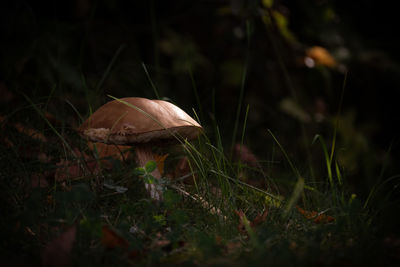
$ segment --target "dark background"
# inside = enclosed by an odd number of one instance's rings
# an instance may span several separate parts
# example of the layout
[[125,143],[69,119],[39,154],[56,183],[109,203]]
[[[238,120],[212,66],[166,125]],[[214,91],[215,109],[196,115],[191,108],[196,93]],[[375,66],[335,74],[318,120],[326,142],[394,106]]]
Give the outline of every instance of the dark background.
[[[387,163],[384,178],[398,172],[398,104],[400,83],[399,46],[396,9],[389,2],[363,1],[274,1],[269,9],[259,1],[250,0],[212,1],[105,1],[76,0],[72,1],[1,1],[0,75],[2,100],[0,112],[36,128],[41,126],[25,108],[27,104],[22,92],[63,123],[57,127],[73,131],[81,122],[66,100],[86,118],[90,108],[95,109],[110,99],[107,94],[117,97],[136,96],[151,98],[156,97],[142,64],[144,64],[161,97],[167,98],[191,114],[194,107],[210,138],[215,141],[215,124],[219,126],[226,151],[230,151],[232,143],[239,142],[247,105],[249,109],[246,127],[245,144],[262,160],[267,160],[276,154],[276,145],[266,130],[271,129],[305,176],[309,176],[309,162],[313,164],[316,176],[323,179],[325,175],[321,146],[310,143],[316,134],[321,134],[329,146],[332,140],[343,84],[347,73],[336,148],[338,161],[349,182],[350,190],[365,196],[377,181],[383,165]],[[335,67],[323,66],[308,67],[303,64],[307,49],[314,46],[325,47],[338,63]],[[282,101],[288,99],[297,104],[300,110],[309,116],[309,120],[301,121],[282,108]],[[247,70],[236,137],[232,140],[238,110],[244,70]],[[269,23],[262,19],[278,13]],[[280,173],[271,168],[269,173],[276,176]],[[310,162],[304,159],[308,157],[307,150],[311,154]],[[319,120],[315,119],[318,114],[324,116]],[[280,28],[280,23],[288,24]]]

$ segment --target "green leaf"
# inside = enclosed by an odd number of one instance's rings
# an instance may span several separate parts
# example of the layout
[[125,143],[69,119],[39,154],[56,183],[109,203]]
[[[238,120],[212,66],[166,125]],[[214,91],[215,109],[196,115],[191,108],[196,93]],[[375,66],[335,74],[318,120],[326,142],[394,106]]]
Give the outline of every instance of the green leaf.
[[150,173],[154,171],[157,167],[157,163],[155,161],[151,160],[152,161],[148,161],[145,166],[145,169],[147,173]]
[[166,217],[164,215],[160,214],[161,215],[154,215],[153,217],[157,223],[159,223],[161,225],[166,225],[167,221],[166,222]]
[[148,174],[147,173],[144,177],[144,179],[145,183],[149,184],[153,184],[155,183],[155,179],[152,175]]
[[133,172],[134,175],[143,176],[146,172],[146,170],[145,169],[141,167],[138,167],[134,169]]

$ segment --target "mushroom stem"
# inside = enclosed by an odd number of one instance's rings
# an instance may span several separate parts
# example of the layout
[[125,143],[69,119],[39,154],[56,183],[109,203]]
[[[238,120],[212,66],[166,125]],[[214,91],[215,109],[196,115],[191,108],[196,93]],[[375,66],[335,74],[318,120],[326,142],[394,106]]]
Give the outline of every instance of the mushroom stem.
[[[136,161],[139,166],[140,167],[144,167],[148,161],[156,161],[155,159],[155,155],[153,154],[151,145],[144,143],[142,144],[136,144],[135,147],[136,157]],[[160,188],[157,188],[157,184],[152,183],[152,184],[145,182],[145,185],[146,189],[150,194],[151,198],[157,201],[161,201],[162,199],[162,192]],[[157,167],[151,174],[154,178],[159,179],[161,178],[161,175]]]

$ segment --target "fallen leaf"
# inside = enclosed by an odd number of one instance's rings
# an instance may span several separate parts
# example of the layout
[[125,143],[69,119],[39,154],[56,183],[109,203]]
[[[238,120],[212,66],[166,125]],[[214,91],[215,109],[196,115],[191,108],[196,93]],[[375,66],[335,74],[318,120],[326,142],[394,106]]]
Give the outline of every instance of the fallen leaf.
[[[47,142],[47,138],[41,133],[37,130],[24,125],[21,123],[17,122],[11,125],[17,130],[17,131],[30,137],[39,141],[43,142]],[[7,118],[4,116],[0,115],[0,121],[1,123],[5,123],[7,122]]]
[[118,235],[114,230],[110,229],[110,227],[106,225],[105,224],[102,228],[102,237],[101,242],[105,248],[109,249],[120,248],[126,249],[129,245],[128,241]]
[[75,155],[81,159],[73,161],[61,159],[57,164],[58,167],[55,173],[55,181],[62,181],[67,179],[71,179],[78,178],[91,173],[95,175],[101,173],[101,168],[97,160],[89,156],[85,153],[81,153],[78,149],[74,149]]
[[[265,221],[267,217],[268,213],[268,210],[263,211],[265,212],[259,214],[255,217],[253,221],[249,221],[250,225],[251,228],[253,229],[258,225]],[[239,216],[239,221],[238,230],[243,234],[247,234],[245,227],[245,221],[243,220],[247,220],[247,218],[242,210],[236,211],[235,209],[235,213]]]
[[[312,47],[307,49],[306,52],[307,57],[306,56],[305,62],[307,62],[307,58],[312,60],[313,60],[314,64],[321,65],[332,68],[336,66],[337,64],[334,58],[329,52],[328,50],[322,47],[318,46],[314,46]],[[312,67],[310,64],[310,66],[306,64],[307,66]]]
[[44,115],[49,122],[54,126],[55,125],[59,126],[62,125],[62,122],[57,119],[54,115],[46,111],[44,114]]
[[297,210],[307,219],[312,220],[316,223],[319,224],[324,224],[329,223],[335,221],[335,218],[331,216],[324,214],[319,213],[315,211],[308,211],[303,209],[298,206],[296,206]]
[[102,237],[101,242],[106,249],[113,249],[118,248],[123,249],[124,253],[130,260],[134,260],[138,258],[141,258],[145,252],[145,250],[139,250],[135,249],[129,250],[129,242],[119,235],[107,225],[102,226]]
[[251,226],[254,227],[260,224],[265,221],[266,221],[267,216],[268,214],[268,210],[265,210],[261,215],[261,213],[256,216],[251,223]]
[[158,167],[159,172],[161,175],[162,176],[164,172],[164,166],[165,160],[168,156],[170,154],[167,154],[163,155],[155,155],[155,160],[157,164],[157,169]]
[[247,234],[245,224],[245,220],[247,220],[247,218],[242,210],[236,211],[235,209],[235,213],[239,216],[239,224],[237,228],[238,228],[239,232],[243,234]]
[[74,225],[66,230],[59,236],[53,240],[48,243],[42,253],[43,266],[67,266],[70,260],[70,256],[71,252],[76,236],[76,226]]
[[14,126],[19,132],[24,134],[32,138],[42,142],[44,143],[47,142],[47,138],[41,133],[38,130],[25,126],[21,123],[15,123]]

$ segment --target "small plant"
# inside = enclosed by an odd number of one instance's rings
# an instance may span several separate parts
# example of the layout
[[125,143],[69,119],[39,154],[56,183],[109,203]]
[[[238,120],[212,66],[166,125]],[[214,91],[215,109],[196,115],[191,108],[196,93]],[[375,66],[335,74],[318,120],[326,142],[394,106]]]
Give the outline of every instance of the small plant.
[[156,162],[151,160],[146,163],[144,167],[136,167],[133,171],[133,175],[139,176],[139,177],[143,178],[145,185],[146,183],[146,188],[151,185],[155,186],[157,191],[161,192],[165,191],[165,186],[166,180],[163,178],[157,179],[151,174],[158,168]]

